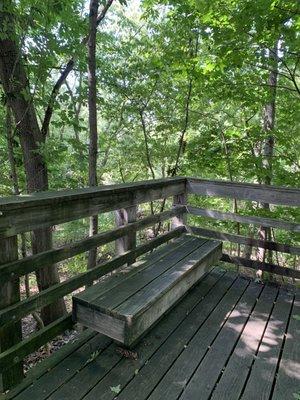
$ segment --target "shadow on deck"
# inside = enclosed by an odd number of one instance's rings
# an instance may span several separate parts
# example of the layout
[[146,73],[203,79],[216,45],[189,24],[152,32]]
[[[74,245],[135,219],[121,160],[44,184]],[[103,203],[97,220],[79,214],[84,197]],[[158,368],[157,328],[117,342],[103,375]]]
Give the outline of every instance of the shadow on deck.
[[106,399],[139,400],[148,399],[152,400],[257,399],[271,399],[282,400],[300,398],[300,384],[299,321],[300,315],[299,290],[296,294],[274,285],[263,285],[255,283],[249,279],[230,272],[214,269],[149,332],[134,349],[134,353],[124,354],[117,345],[104,336],[86,330],[79,342],[65,350],[62,356],[56,358],[56,365],[52,365],[50,370],[42,374],[29,387],[24,380],[22,391],[15,395],[14,400],[36,399],[67,400],[102,400]]

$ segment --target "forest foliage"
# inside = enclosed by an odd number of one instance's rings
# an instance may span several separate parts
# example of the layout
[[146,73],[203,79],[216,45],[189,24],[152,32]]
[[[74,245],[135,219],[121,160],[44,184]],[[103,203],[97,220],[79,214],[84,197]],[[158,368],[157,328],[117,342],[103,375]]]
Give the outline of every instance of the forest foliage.
[[[300,78],[300,26],[299,3],[295,0],[166,0],[162,1],[150,0],[112,1],[109,9],[97,29],[97,103],[99,136],[97,170],[99,184],[125,182],[179,175],[247,182],[264,183],[295,187],[299,186],[300,152]],[[0,3],[2,12],[8,10],[14,14],[14,33],[20,46],[20,55],[29,80],[28,88],[20,94],[35,106],[40,129],[56,83],[71,58],[74,62],[74,68],[60,87],[53,103],[53,113],[45,141],[40,143],[37,150],[46,162],[50,189],[83,187],[88,185],[88,159],[89,155],[87,50],[84,40],[88,32],[88,2],[84,0],[19,0]],[[20,192],[26,193],[26,180],[22,150],[17,127],[9,115],[7,94],[2,90],[0,114],[0,148],[1,170],[0,194],[4,196],[14,193],[13,177],[8,140],[10,136]],[[296,220],[299,212],[278,207],[271,212],[282,219]],[[264,125],[264,110],[273,101],[275,105],[271,132]],[[197,202],[232,210],[232,204],[228,201],[202,199]],[[257,213],[257,206],[251,203],[241,202],[239,212]],[[279,231],[278,238],[290,243],[296,242],[296,236]],[[266,155],[264,148],[271,134],[272,154]],[[277,75],[276,86],[269,82],[272,73]],[[102,219],[102,227],[110,225],[112,220]],[[6,27],[2,26],[0,39],[5,39]],[[269,215],[270,211],[261,209],[258,214]],[[100,9],[106,6],[107,2],[100,2]]]

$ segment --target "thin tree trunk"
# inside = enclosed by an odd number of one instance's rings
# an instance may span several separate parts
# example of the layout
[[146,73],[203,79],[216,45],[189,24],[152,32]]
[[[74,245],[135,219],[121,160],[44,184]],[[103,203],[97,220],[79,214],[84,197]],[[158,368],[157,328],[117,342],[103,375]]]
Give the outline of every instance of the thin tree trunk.
[[[16,33],[14,29],[13,2],[6,0],[0,0],[0,26],[5,28],[5,32],[1,32],[0,47],[0,78],[8,105],[11,109],[14,117],[17,132],[21,145],[26,176],[27,190],[29,193],[48,189],[48,179],[47,168],[43,156],[40,151],[40,145],[44,143],[44,139],[39,127],[36,113],[31,96],[29,84],[26,72],[23,65],[21,51],[16,41]],[[52,248],[52,238],[51,229],[46,228],[37,230],[32,233],[32,243],[33,253],[38,253]],[[41,290],[59,282],[59,278],[57,269],[55,265],[49,267],[43,268],[36,274],[39,288]],[[63,315],[65,311],[65,305],[62,298],[54,303],[42,309],[42,319],[46,325]]]
[[[89,92],[88,96],[89,118],[89,140],[90,138],[89,147],[89,187],[97,186],[97,166],[98,144],[97,119],[97,110],[96,67],[96,43],[97,21],[97,16],[99,4],[99,0],[90,0],[89,32],[88,49],[88,80]],[[95,215],[90,218],[90,226],[89,231],[90,237],[98,233],[98,215]],[[88,264],[88,269],[92,268],[96,265],[97,257],[97,247],[89,251]]]
[[[263,181],[264,184],[270,185],[272,180],[272,162],[274,150],[275,137],[274,134],[276,111],[276,93],[278,77],[278,41],[276,41],[274,48],[269,54],[269,60],[271,68],[268,83],[270,87],[270,99],[263,109],[263,130],[266,137],[262,144],[262,167],[264,172]],[[258,234],[260,240],[271,240],[271,233],[270,228],[260,226]],[[260,248],[259,247],[257,256],[259,261],[265,263],[266,253],[266,249]],[[270,205],[267,203],[262,203],[261,207],[266,210],[270,210]],[[261,278],[262,271],[257,271],[257,276]]]
[[[233,175],[231,162],[229,150],[227,144],[225,135],[222,129],[221,130],[221,134],[224,151],[226,159],[228,173],[230,181],[233,182]],[[233,211],[234,213],[238,213],[238,203],[236,198],[234,198],[233,201]],[[240,232],[240,224],[239,221],[236,225],[237,230],[236,231],[236,232],[239,236]],[[237,244],[237,255],[240,256],[240,244]],[[239,266],[237,266],[237,269],[239,269]]]

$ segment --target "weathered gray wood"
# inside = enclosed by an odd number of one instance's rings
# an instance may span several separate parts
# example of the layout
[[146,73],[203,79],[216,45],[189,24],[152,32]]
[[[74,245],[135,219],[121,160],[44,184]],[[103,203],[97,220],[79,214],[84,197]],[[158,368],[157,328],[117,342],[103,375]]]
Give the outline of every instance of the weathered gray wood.
[[[204,400],[209,389],[214,390],[215,377],[221,378],[221,374],[230,364],[231,357],[240,355],[239,351],[255,352],[261,331],[261,326],[256,324],[255,312],[259,318],[259,309],[249,309],[243,295],[249,284],[261,289],[263,285],[250,283],[250,279],[243,277],[236,278],[236,274],[228,272],[216,279],[211,279],[214,271],[206,275],[194,289],[168,313],[164,317],[134,349],[138,356],[136,360],[118,356],[116,345],[97,346],[96,340],[92,346],[90,341],[84,346],[53,366],[49,365],[49,372],[44,371],[32,385],[18,394],[13,400],[49,399],[54,400],[112,400],[116,397],[120,400],[145,400],[180,399],[182,392],[199,366],[205,362],[194,399],[199,399],[199,392]],[[272,395],[266,398],[278,399],[293,398],[293,393],[297,393],[299,379],[297,366],[299,362],[299,348],[297,338],[297,324],[291,329],[292,321],[297,322],[299,311],[295,308],[289,315],[289,310],[282,308],[277,299],[261,345],[261,349],[254,360],[253,369],[262,356],[267,358],[262,374],[258,374],[256,399],[265,392],[258,389],[266,382],[266,395],[272,379],[263,380],[274,373],[274,365],[279,363],[278,386],[280,380],[281,390],[277,393],[277,385]],[[237,366],[238,376],[249,373],[248,364],[242,361]],[[282,331],[286,331],[283,323],[289,321],[287,336],[282,344]],[[240,327],[241,318],[245,312],[248,322]],[[47,362],[58,356],[66,348],[64,347],[48,359]],[[237,398],[233,386],[228,398]],[[254,294],[253,301],[258,297],[257,305],[264,299]],[[281,307],[280,314],[287,319],[281,319],[275,308]],[[121,392],[117,395],[112,389],[120,386]],[[225,278],[229,275],[233,275],[231,281]],[[273,284],[276,292],[279,288]],[[240,343],[239,347],[235,347],[235,343]],[[272,365],[268,362],[272,357]],[[217,344],[218,351],[214,350]],[[253,329],[249,326],[253,323]]]
[[113,339],[123,343],[124,341],[124,335],[125,321],[118,319],[114,318],[110,315],[104,314],[93,308],[90,308],[79,303],[75,302],[73,306],[73,313],[75,320],[83,325],[103,334]]
[[117,344],[113,343],[100,352],[96,351],[90,355],[84,366],[72,378],[68,380],[48,397],[47,400],[82,400],[88,392],[95,384],[115,367],[119,363],[122,358],[122,355],[116,351]]
[[166,244],[157,249],[151,253],[147,255],[135,263],[131,265],[121,269],[105,279],[92,286],[88,289],[76,294],[76,298],[83,302],[87,302],[91,303],[97,298],[103,295],[117,286],[121,283],[123,285],[125,281],[131,277],[136,274],[140,274],[144,269],[154,264],[156,265],[161,262],[161,259],[163,259],[176,248],[180,247],[184,243],[193,239],[190,235],[184,235],[179,238],[174,240],[174,242]]
[[272,400],[292,399],[295,398],[294,393],[299,394],[300,370],[299,366],[300,362],[300,322],[299,318],[300,314],[300,292],[298,288],[296,293],[286,335],[284,346],[277,374]]
[[180,235],[185,232],[185,227],[179,227],[174,230],[162,235],[151,241],[139,246],[135,249],[111,260],[105,263],[98,265],[93,269],[80,274],[66,281],[53,286],[21,302],[19,302],[0,311],[0,327],[8,324],[12,321],[18,321],[18,320],[32,311],[51,303],[56,299],[61,297],[101,277],[125,264],[132,256],[137,257]]
[[181,400],[193,400],[197,399],[198,393],[201,393],[201,400],[208,400],[220,375],[238,340],[244,328],[253,309],[257,303],[257,299],[261,293],[262,287],[254,283],[251,283],[237,304],[214,341],[210,344],[210,348],[206,355],[196,369],[191,379],[188,383],[180,397]]
[[272,391],[277,367],[277,363],[279,358],[282,345],[285,335],[287,325],[293,300],[293,296],[282,289],[277,299],[269,322],[260,345],[258,353],[253,361],[254,363],[251,369],[250,376],[248,380],[241,400],[251,400],[254,398],[257,400],[264,400],[269,399]]
[[[134,361],[123,358],[117,366],[86,395],[85,400],[113,400],[115,395],[110,388],[120,385],[122,389],[143,370],[142,369],[151,358],[156,356],[156,351],[160,351],[160,348],[168,337],[173,335],[174,331],[181,325],[185,325],[185,321],[189,319],[189,315],[192,311],[196,317],[197,313],[193,309],[200,303],[206,303],[205,298],[208,294],[210,289],[224,276],[224,272],[214,270],[212,274],[207,275],[199,283],[183,300],[176,305],[172,312],[167,314],[145,338],[140,341],[134,349],[138,355],[138,359]],[[143,391],[143,385],[137,385],[139,392]]]
[[13,365],[19,364],[22,359],[28,355],[36,350],[43,345],[48,342],[59,334],[63,333],[66,329],[71,329],[73,326],[72,315],[67,315],[69,316],[64,316],[38,331],[34,333],[27,338],[11,347],[3,353],[0,353],[0,372],[2,372]]
[[[175,310],[160,322],[153,333],[147,336],[147,340],[141,342],[135,350],[138,354],[138,360],[131,360],[123,357],[118,364],[101,379],[102,366],[105,361],[100,354],[99,360],[99,364],[94,364],[92,374],[97,376],[100,381],[100,392],[94,391],[97,393],[96,400],[105,399],[114,399],[115,393],[109,388],[121,384],[122,387],[128,381],[135,376],[137,369],[144,364],[164,341],[167,336],[177,327],[180,322],[186,318],[196,304],[200,302],[206,294],[220,278],[225,273],[218,270],[201,281],[189,296],[179,303]],[[86,346],[82,346],[79,350],[72,354],[43,376],[19,396],[15,400],[25,400],[32,399],[45,400],[52,393],[66,382],[70,381],[70,377],[74,376],[73,382],[77,382],[84,387],[85,391],[89,392],[86,396],[90,396],[91,389],[94,385],[88,378],[87,373],[85,376],[76,374],[76,370],[80,371],[87,360],[92,359],[94,354],[99,353],[99,349],[102,345],[94,340],[94,343],[88,342]],[[110,347],[110,355],[116,352],[116,347]],[[77,395],[82,396],[81,390],[79,395],[76,393],[73,399],[77,399]],[[59,395],[63,396],[64,392],[58,392]],[[105,338],[101,335],[97,335],[96,339],[99,337]],[[64,350],[65,346],[58,352],[59,353]],[[118,380],[117,384],[114,380]],[[70,394],[73,395],[72,390]]]
[[[113,287],[109,290],[104,292],[100,290],[98,296],[94,295],[98,285],[87,289],[83,293],[73,296],[73,310],[74,320],[81,323],[86,326],[94,329],[103,334],[109,335],[106,315],[111,315],[114,317],[116,313],[114,309],[140,290],[146,285],[153,281],[178,262],[192,252],[200,245],[206,241],[195,238],[188,237],[175,246],[171,242],[170,246],[173,250],[155,262],[153,263],[146,262],[147,268],[140,267],[140,272],[127,278],[126,275],[120,280],[118,285]],[[124,343],[124,335],[125,327],[124,323],[126,317],[117,315],[121,318],[122,324],[118,323],[114,324],[110,321],[110,325],[112,329],[110,337]],[[107,279],[108,283],[115,280],[112,276]],[[82,314],[77,313],[81,304]],[[84,315],[84,308],[89,316]],[[123,329],[122,333],[120,333],[121,326]],[[155,251],[153,255],[155,259]],[[91,309],[94,311],[89,311]]]
[[192,234],[224,241],[228,241],[234,243],[242,244],[248,246],[258,246],[258,247],[280,252],[296,255],[300,255],[300,247],[275,242],[271,241],[265,241],[239,235],[223,232],[218,231],[194,226],[189,226],[188,229]]
[[[7,307],[19,302],[20,298],[20,294],[19,279],[15,278],[8,281],[4,281],[0,278],[0,312]],[[8,349],[21,341],[22,337],[21,325],[19,322],[7,321],[10,323],[4,328],[0,329],[0,355]],[[5,372],[2,368],[0,372],[0,392],[6,391],[21,381],[23,377],[23,371],[22,362],[19,361],[16,365],[7,365]],[[17,236],[16,238],[15,236],[7,239],[0,240],[0,265],[18,258]]]
[[152,281],[146,286],[132,296],[126,301],[116,308],[116,312],[127,316],[131,316],[135,319],[147,309],[160,297],[166,292],[171,291],[178,282],[182,282],[183,278],[189,275],[194,270],[203,270],[199,268],[206,259],[212,260],[210,256],[216,261],[221,255],[222,247],[220,242],[212,241],[208,241],[206,242],[200,241],[199,244],[193,242],[194,251],[189,254],[166,271],[156,279]]
[[197,207],[189,206],[188,205],[187,209],[189,213],[193,215],[206,217],[219,220],[225,220],[239,222],[247,224],[251,224],[260,226],[269,227],[295,232],[300,232],[300,224],[281,220],[262,217],[250,216],[244,216],[233,213],[207,209]]
[[[121,209],[115,211],[115,221],[117,227],[130,224],[136,221],[137,213],[137,206],[132,206],[132,207]],[[116,255],[120,255],[129,250],[133,250],[136,246],[136,231],[135,231],[116,240],[115,243]],[[131,263],[135,261],[134,258]]]
[[[127,335],[124,342],[130,345],[138,340],[161,316],[176,304],[188,291],[204,275],[210,270],[219,257],[221,252],[221,247],[218,254],[217,251],[209,253],[194,264],[194,267],[190,269],[189,273],[184,273],[178,281],[177,284],[173,283],[171,287],[170,283],[168,292],[163,286],[161,289],[162,294],[155,304],[153,300],[149,301],[148,307],[153,302],[150,308],[142,307],[136,314],[135,321],[130,330],[127,330]],[[197,258],[197,253],[193,255],[193,257]]]
[[[174,399],[178,399],[180,394],[192,376],[202,358],[210,347],[218,331],[223,324],[241,296],[250,283],[240,278],[236,279],[233,284],[228,287],[228,281],[226,281],[227,273],[223,285],[219,281],[211,296],[216,295],[218,302],[207,317],[207,320],[202,320],[202,324],[199,324],[195,333],[190,339],[185,342],[181,349],[181,354],[176,358],[174,363],[169,367],[162,362],[160,373],[164,378],[158,380],[158,384],[148,400]],[[201,316],[202,309],[199,309],[198,311]],[[228,289],[224,293],[224,286]],[[189,325],[185,328],[189,330]]]
[[[205,242],[205,238],[201,241],[197,238],[193,238],[187,237],[186,240],[177,245],[177,247],[171,252],[157,261],[150,264],[148,263],[148,267],[146,268],[141,267],[140,272],[127,279],[122,280],[118,285],[103,294],[101,294],[92,301],[86,300],[85,303],[92,307],[100,308],[106,312],[113,312],[113,310],[125,301],[151,282],[155,280],[177,263],[194,251],[201,242]],[[75,297],[82,301],[82,297],[80,295]],[[107,280],[114,280],[111,278]]]
[[[187,204],[187,193],[185,192],[183,193],[182,193],[173,197],[173,208],[175,208],[175,209],[179,206],[184,206],[184,208]],[[187,215],[188,214],[184,213],[180,215],[178,215],[172,218],[172,229],[176,228],[177,226],[186,225],[187,221]]]
[[282,267],[274,264],[266,263],[262,263],[262,262],[249,259],[240,257],[232,256],[223,253],[221,258],[221,262],[222,261],[239,265],[253,269],[260,269],[264,271],[276,274],[293,278],[300,279],[300,270],[289,268]]
[[[97,187],[90,188],[90,187],[75,189],[67,189],[51,191],[42,191],[29,194],[16,196],[14,195],[0,198],[0,210],[5,211],[20,208],[26,208],[30,207],[55,204],[57,206],[64,202],[76,201],[79,199],[88,199],[101,197],[105,194],[111,195],[120,193],[129,192],[142,197],[139,191],[143,192],[149,190],[154,190],[163,187],[167,187],[175,184],[185,184],[185,177],[175,177],[173,178],[167,178],[134,182],[113,184],[114,185],[104,185]],[[180,189],[182,193],[185,189]]]
[[2,283],[13,277],[17,277],[34,271],[42,267],[48,266],[69,258],[98,246],[108,243],[127,234],[130,234],[153,224],[157,222],[163,221],[175,215],[183,213],[185,209],[183,207],[153,215],[145,218],[134,223],[101,233],[85,239],[71,243],[56,249],[52,249],[38,254],[4,264],[0,266],[0,276]]
[[184,191],[185,185],[185,178],[174,178],[129,184],[108,186],[94,189],[81,189],[58,192],[50,192],[38,193],[28,196],[15,196],[0,200],[0,238],[9,236],[39,228],[58,224],[108,211],[129,207],[146,202],[176,195]]
[[[35,367],[30,369],[27,373],[26,376],[19,385],[15,387],[11,390],[5,395],[0,395],[0,400],[10,400],[17,397],[19,400],[26,394],[27,398],[39,398],[38,396],[39,394],[34,383],[40,378],[51,370],[50,375],[57,365],[64,366],[64,359],[68,358],[73,352],[77,355],[76,351],[82,346],[85,345],[91,347],[90,341],[97,333],[90,330],[86,330],[73,342],[69,342],[56,352],[51,355],[40,362]],[[61,375],[60,373],[56,378],[56,381]],[[28,390],[24,391],[27,387],[31,387]],[[17,395],[23,391],[22,395],[19,396]],[[51,381],[53,382],[55,378],[52,377]],[[43,378],[38,381],[42,381]],[[72,364],[74,365],[74,361]],[[76,363],[75,366],[77,368]],[[44,387],[45,390],[45,384]]]
[[[80,316],[76,312],[76,321],[85,322],[88,327],[92,327],[100,332],[120,341],[129,347],[141,336],[168,310],[210,269],[212,265],[221,255],[221,242],[200,240],[196,238],[182,245],[160,261],[161,266],[157,263],[144,270],[128,279],[123,283],[90,302],[80,303],[80,296],[74,297],[75,311],[79,304],[90,314],[86,317],[83,308]],[[126,322],[126,325],[114,324],[110,320],[109,325],[105,323],[107,315]],[[92,307],[93,311],[89,311]]]
[[187,189],[189,193],[210,196],[235,198],[241,200],[248,200],[272,204],[278,205],[295,206],[300,206],[300,190],[296,188],[282,187],[266,185],[233,182],[225,181],[209,180],[194,178],[187,178]]
[[[258,300],[257,304],[250,317],[242,333],[221,377],[212,395],[212,400],[226,400],[230,398],[230,400],[239,400],[244,386],[248,376],[248,374],[257,351],[259,347],[275,300],[278,292],[278,289],[273,286],[266,285]],[[263,382],[263,376],[259,377]],[[259,397],[259,393],[257,393],[257,397]]]
[[[197,366],[201,358],[196,351],[199,349],[205,352],[208,346],[215,336],[223,320],[239,298],[249,283],[244,281],[235,286],[234,283],[236,276],[232,277],[226,274],[221,283],[219,280],[217,284],[192,311],[189,315],[168,338],[132,381],[127,384],[125,388],[121,393],[118,400],[144,400],[148,399],[151,393],[168,372],[186,348],[186,352],[190,350],[189,345],[194,337],[203,327],[206,333],[199,342],[199,346],[195,346],[193,351],[189,354],[189,361],[187,368],[191,364]],[[157,396],[155,400],[170,399],[177,399],[186,383],[185,368],[180,366],[176,371],[178,378],[170,381],[169,382],[177,386],[177,393],[174,397],[170,396]],[[218,313],[214,312],[217,308]],[[200,398],[196,396],[195,400]],[[139,390],[135,390],[138,386]]]
[[[63,356],[58,363],[52,364],[46,373],[43,375],[24,391],[15,398],[19,400],[37,399],[40,400],[48,398],[54,392],[66,382],[67,382],[83,368],[88,364],[95,354],[99,355],[111,344],[111,340],[101,335],[97,334],[90,338],[90,335],[86,336],[84,331],[76,342],[81,342],[80,346],[76,346],[73,351],[68,350],[68,353],[63,352],[70,343],[64,346],[48,358],[50,363],[50,360],[63,354]],[[83,341],[84,337],[86,337],[85,342]],[[38,365],[36,369],[40,369]]]

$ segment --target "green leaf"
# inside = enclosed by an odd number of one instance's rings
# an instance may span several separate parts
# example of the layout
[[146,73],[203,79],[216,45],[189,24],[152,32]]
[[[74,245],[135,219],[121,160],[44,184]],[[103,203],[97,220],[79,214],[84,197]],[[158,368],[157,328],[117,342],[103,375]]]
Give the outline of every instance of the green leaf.
[[110,387],[110,389],[113,393],[118,394],[121,392],[121,386],[120,384],[114,387]]

